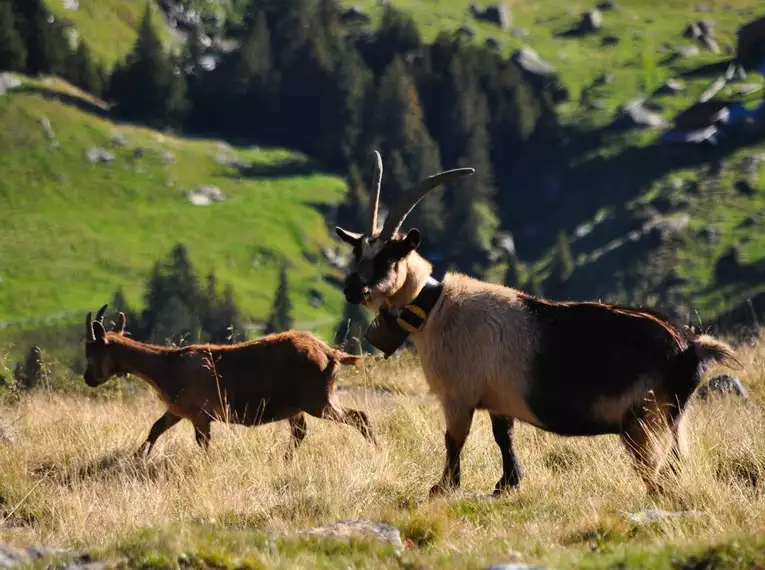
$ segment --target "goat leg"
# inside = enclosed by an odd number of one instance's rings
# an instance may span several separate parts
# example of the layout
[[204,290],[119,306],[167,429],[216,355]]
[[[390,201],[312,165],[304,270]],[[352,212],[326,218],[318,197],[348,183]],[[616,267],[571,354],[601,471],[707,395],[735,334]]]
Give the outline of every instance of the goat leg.
[[135,453],[135,456],[142,457],[148,456],[155,442],[163,433],[177,424],[182,418],[168,411],[166,411],[153,425],[146,440],[138,449]]
[[447,429],[445,435],[446,459],[444,470],[440,481],[430,489],[429,496],[434,497],[442,494],[447,491],[459,488],[461,476],[460,461],[460,454],[470,430],[474,409],[454,406],[444,406],[447,424]]
[[498,495],[508,488],[518,487],[523,474],[522,468],[513,447],[514,418],[494,414],[490,414],[492,429],[495,441],[499,447],[502,455],[503,471],[502,476],[495,486],[494,494]]
[[194,422],[195,438],[197,443],[202,449],[206,450],[208,449],[211,436],[211,419],[208,417],[197,418]]
[[307,433],[307,425],[305,416],[302,412],[290,418],[289,419],[290,430],[291,436],[289,446],[287,451],[285,454],[285,461],[289,461],[293,458],[294,453],[301,444]]

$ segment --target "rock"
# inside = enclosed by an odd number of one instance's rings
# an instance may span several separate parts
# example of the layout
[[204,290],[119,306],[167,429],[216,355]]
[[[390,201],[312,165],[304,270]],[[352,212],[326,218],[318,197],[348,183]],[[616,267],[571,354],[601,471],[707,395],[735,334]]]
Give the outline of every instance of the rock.
[[606,73],[602,73],[595,78],[594,83],[596,85],[606,85],[612,82],[613,78],[612,74]]
[[99,163],[103,163],[108,164],[115,160],[116,156],[112,153],[104,149],[96,147],[85,150],[86,158],[90,164],[94,164]]
[[225,200],[225,196],[221,190],[216,186],[208,185],[210,186],[199,186],[196,190],[187,193],[187,197],[192,204],[197,205],[204,206],[212,204],[214,202],[219,202]]
[[683,37],[690,39],[697,39],[702,36],[702,32],[697,23],[691,23],[686,26],[683,32]]
[[469,38],[473,38],[476,34],[475,30],[470,26],[465,24],[460,26],[456,31],[458,35],[462,35]]
[[346,22],[369,23],[370,19],[369,17],[361,7],[357,6],[353,6],[341,14],[341,21]]
[[622,123],[626,126],[631,127],[662,128],[667,126],[666,120],[659,114],[651,111],[644,106],[644,99],[636,99],[623,106],[621,110],[621,115],[616,121]]
[[309,292],[309,303],[312,307],[317,308],[323,306],[324,300],[323,296],[320,291],[312,288]]
[[170,151],[163,151],[160,156],[162,162],[166,164],[172,163],[175,162],[176,158],[174,154]]
[[597,3],[596,8],[601,11],[617,11],[618,7],[613,1],[609,0],[604,0]]
[[758,83],[746,83],[733,86],[731,91],[733,95],[748,95],[753,93],[762,89],[762,85]]
[[505,30],[510,28],[512,24],[512,18],[510,8],[503,2],[483,9],[475,3],[470,5],[470,12],[476,20],[483,21],[495,24]]
[[501,49],[502,45],[501,41],[493,37],[488,37],[485,42],[486,47],[491,50],[495,51],[499,51]]
[[523,47],[515,51],[511,56],[511,60],[519,66],[523,71],[536,76],[548,76],[555,73],[554,67],[548,62],[542,59],[534,49],[527,47]]
[[679,56],[684,58],[688,58],[698,56],[700,52],[698,46],[694,45],[685,45],[683,46],[679,46],[675,48],[675,53]]
[[2,72],[0,75],[0,96],[4,95],[8,92],[20,86],[22,82],[17,76],[12,73],[8,72]]
[[607,47],[617,45],[621,41],[619,37],[614,35],[607,35],[603,37],[601,42],[603,46]]
[[584,12],[581,17],[579,28],[582,33],[590,33],[598,30],[602,26],[603,20],[602,13],[596,9],[590,11]]
[[79,0],[63,0],[63,4],[64,8],[68,10],[75,11],[79,10]]
[[56,136],[51,123],[47,117],[40,118],[40,124],[47,138],[52,141],[56,141]]
[[124,134],[119,131],[113,131],[111,137],[111,143],[116,146],[124,146],[127,144],[127,140],[124,135]]
[[763,157],[755,155],[747,155],[742,161],[741,166],[745,173],[750,175],[754,174],[758,171],[760,162],[763,162]]
[[697,232],[698,237],[706,242],[711,244],[719,242],[719,233],[714,227],[710,226],[706,226]]
[[45,558],[64,554],[70,551],[62,549],[47,548],[35,546],[31,546],[26,548],[18,548],[5,544],[0,544],[0,569],[9,569],[21,566],[28,566],[36,562]]
[[397,553],[403,552],[404,547],[399,530],[395,527],[388,524],[371,521],[367,519],[351,519],[323,526],[297,532],[296,534],[301,535],[305,534],[309,535],[333,538],[348,538],[355,536],[374,538],[384,542],[390,543],[395,549]]
[[675,518],[689,516],[697,516],[698,513],[691,511],[686,511],[672,512],[659,509],[647,509],[647,510],[634,513],[625,513],[624,516],[629,520],[637,524],[645,524],[653,522],[656,522],[670,518]]
[[757,220],[755,216],[747,216],[739,225],[740,228],[750,228],[756,225],[757,224]]
[[719,54],[720,50],[719,46],[715,39],[710,36],[702,36],[699,40],[702,46],[709,51],[715,54]]
[[492,239],[495,246],[503,251],[508,255],[512,257],[516,256],[516,249],[513,235],[509,232],[501,231],[495,234]]
[[510,32],[511,36],[517,38],[525,38],[529,36],[529,30],[526,28],[513,28]]
[[701,36],[712,37],[714,34],[714,21],[708,19],[704,19],[697,22],[697,25],[701,33]]
[[754,195],[756,191],[751,185],[748,181],[742,179],[735,181],[734,186],[735,190],[740,194],[748,196]]
[[670,78],[666,80],[663,86],[663,91],[671,93],[676,93],[681,92],[685,90],[685,84],[682,80],[674,78]]
[[715,394],[722,395],[734,395],[746,399],[749,397],[746,389],[737,377],[728,375],[720,375],[712,378],[704,385],[699,388],[697,394],[701,400],[706,401]]

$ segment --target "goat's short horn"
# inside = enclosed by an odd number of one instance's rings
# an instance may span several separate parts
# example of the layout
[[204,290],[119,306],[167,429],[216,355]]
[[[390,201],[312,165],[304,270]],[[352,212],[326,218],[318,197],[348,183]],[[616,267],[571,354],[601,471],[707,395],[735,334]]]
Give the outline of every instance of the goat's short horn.
[[103,321],[104,315],[108,306],[108,304],[104,304],[99,310],[96,315],[96,319],[94,319],[103,325]]
[[95,335],[92,326],[92,313],[88,312],[86,316],[85,322],[86,330],[86,342],[95,342]]

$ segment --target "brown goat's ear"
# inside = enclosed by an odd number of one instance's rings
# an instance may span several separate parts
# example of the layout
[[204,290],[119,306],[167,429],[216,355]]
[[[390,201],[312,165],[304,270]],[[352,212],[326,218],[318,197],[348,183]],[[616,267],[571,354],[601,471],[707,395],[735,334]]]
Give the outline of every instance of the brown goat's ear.
[[112,332],[115,332],[116,334],[123,335],[125,331],[126,323],[126,317],[123,311],[118,314],[118,319],[113,328]]
[[388,254],[391,259],[396,261],[404,258],[417,248],[420,244],[421,236],[419,230],[415,229],[411,229],[403,239],[392,241],[387,248]]
[[345,242],[355,247],[359,244],[363,235],[358,233],[348,231],[340,227],[336,227],[335,230],[338,236]]
[[95,338],[95,342],[101,344],[108,344],[106,337],[106,332],[102,324],[98,321],[93,321],[93,330]]

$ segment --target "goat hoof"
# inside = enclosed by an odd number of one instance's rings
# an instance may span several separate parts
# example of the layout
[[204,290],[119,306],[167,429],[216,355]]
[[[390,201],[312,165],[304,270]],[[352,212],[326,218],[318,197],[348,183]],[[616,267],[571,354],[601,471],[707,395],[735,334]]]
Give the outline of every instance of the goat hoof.
[[510,480],[503,478],[498,481],[493,492],[493,496],[498,496],[510,491],[517,487],[519,484],[519,482],[515,480]]
[[432,486],[429,492],[429,497],[434,498],[445,495],[447,492],[451,491],[453,487],[449,486],[445,486],[442,482]]

